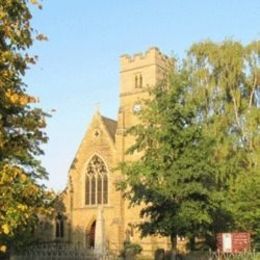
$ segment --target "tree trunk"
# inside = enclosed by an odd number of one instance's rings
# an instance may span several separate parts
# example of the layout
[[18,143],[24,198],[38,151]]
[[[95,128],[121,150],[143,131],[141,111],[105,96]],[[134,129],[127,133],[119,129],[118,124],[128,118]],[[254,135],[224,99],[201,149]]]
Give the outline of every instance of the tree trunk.
[[189,240],[190,248],[191,251],[195,250],[195,236],[191,236]]
[[176,258],[177,256],[177,236],[176,234],[172,234],[170,238],[171,238],[171,251],[170,258],[171,260],[176,259],[178,258]]
[[171,247],[173,252],[177,252],[177,236],[178,235],[172,234],[170,238],[171,238]]

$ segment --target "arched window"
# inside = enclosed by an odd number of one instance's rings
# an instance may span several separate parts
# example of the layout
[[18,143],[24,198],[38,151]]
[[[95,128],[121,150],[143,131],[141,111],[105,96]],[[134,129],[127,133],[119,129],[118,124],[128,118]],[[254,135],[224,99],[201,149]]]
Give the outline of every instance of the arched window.
[[91,204],[97,204],[95,203],[96,201],[96,177],[94,174],[91,178]]
[[143,84],[143,78],[141,74],[139,76],[139,88],[142,88]]
[[108,202],[108,179],[107,175],[104,175],[103,178],[103,204],[107,204]]
[[102,202],[102,177],[99,173],[98,175],[97,184],[97,204],[101,204]]
[[86,189],[85,196],[85,204],[88,204],[86,205],[90,204],[89,187],[90,189],[90,176],[86,175],[86,180],[85,185]]
[[85,204],[88,205],[107,204],[108,202],[108,172],[106,167],[102,159],[96,155],[94,156],[93,156],[88,165],[87,168],[85,179]]
[[138,88],[138,76],[136,74],[135,79],[135,88]]
[[142,74],[139,73],[135,75],[135,88],[142,88],[143,86],[143,78]]
[[56,223],[55,230],[56,238],[63,238],[64,236],[64,219],[63,217],[59,212],[55,220],[56,221],[55,225]]

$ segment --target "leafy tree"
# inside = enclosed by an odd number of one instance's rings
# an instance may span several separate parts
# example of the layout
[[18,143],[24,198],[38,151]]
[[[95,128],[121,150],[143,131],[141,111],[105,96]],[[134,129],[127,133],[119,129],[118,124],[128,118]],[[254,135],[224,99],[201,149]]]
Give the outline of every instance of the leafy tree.
[[185,96],[190,87],[190,81],[189,76],[185,70],[172,72],[169,82],[163,82],[152,91],[153,99],[146,102],[146,107],[140,115],[142,123],[130,129],[130,133],[137,137],[135,145],[129,149],[130,153],[137,151],[142,153],[141,159],[134,162],[123,163],[121,167],[126,178],[119,185],[132,204],[144,204],[140,215],[146,220],[139,225],[142,235],[157,234],[171,237],[173,247],[176,247],[176,235],[190,237],[206,235],[210,232],[215,213],[217,209],[213,198],[217,197],[216,180],[216,172],[211,154],[214,146],[214,140],[203,134],[203,127],[198,123],[197,110],[193,103],[186,103]]
[[128,153],[139,152],[141,157],[138,162],[125,162],[121,166],[125,178],[119,185],[132,204],[142,204],[141,216],[146,217],[144,222],[139,225],[142,235],[157,234],[174,237],[180,235],[191,237],[200,235],[211,236],[218,232],[237,230],[242,231],[250,231],[254,236],[259,238],[260,223],[259,219],[260,155],[260,55],[259,42],[253,42],[246,46],[234,41],[224,41],[221,45],[208,41],[195,44],[191,47],[180,69],[174,71],[170,77],[169,82],[163,82],[152,91],[152,100],[145,102],[145,108],[139,115],[142,124],[131,128],[128,132],[136,137],[136,144],[129,149]]
[[192,90],[188,95],[187,99],[192,102],[196,102],[200,112],[200,122],[204,125],[204,129],[206,133],[216,140],[214,151],[215,160],[218,164],[219,176],[219,181],[223,190],[222,205],[232,214],[234,221],[233,229],[245,231],[249,231],[260,240],[260,213],[259,209],[260,203],[259,191],[260,185],[260,78],[260,41],[255,41],[245,46],[238,42],[228,41],[218,44],[209,41],[204,43],[194,44],[190,50],[188,60],[190,74],[193,81]]
[[[44,151],[40,148],[40,144],[47,142],[47,137],[43,130],[46,124],[45,121],[47,114],[31,103],[37,103],[37,99],[29,95],[26,91],[26,85],[23,81],[23,77],[30,65],[35,63],[37,58],[30,56],[27,52],[33,41],[33,37],[40,39],[45,38],[41,35],[37,35],[30,25],[31,15],[27,0],[1,0],[0,7],[0,251],[5,251],[11,246],[19,246],[25,242],[28,237],[28,232],[32,232],[33,226],[37,219],[37,215],[47,213],[52,196],[39,181],[47,177],[47,173],[40,163],[38,156],[42,155]],[[35,1],[30,1],[34,4],[41,6]]]

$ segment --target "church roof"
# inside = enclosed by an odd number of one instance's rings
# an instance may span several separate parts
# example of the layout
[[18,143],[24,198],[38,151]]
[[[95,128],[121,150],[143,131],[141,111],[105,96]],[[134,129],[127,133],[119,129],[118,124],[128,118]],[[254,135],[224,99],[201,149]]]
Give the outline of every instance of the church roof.
[[101,116],[101,118],[104,124],[113,140],[115,140],[115,136],[117,127],[117,121],[114,120],[103,116]]

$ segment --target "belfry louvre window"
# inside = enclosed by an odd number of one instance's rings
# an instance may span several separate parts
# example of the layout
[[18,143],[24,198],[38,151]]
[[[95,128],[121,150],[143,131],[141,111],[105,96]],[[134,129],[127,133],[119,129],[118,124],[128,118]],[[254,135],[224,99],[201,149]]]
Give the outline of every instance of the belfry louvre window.
[[140,74],[136,74],[135,77],[135,88],[142,88],[143,86],[143,78],[142,74],[138,73]]
[[88,205],[107,204],[108,202],[108,172],[104,162],[103,161],[99,156],[96,155],[92,157],[92,158],[88,164],[87,167],[85,179],[85,204]]

